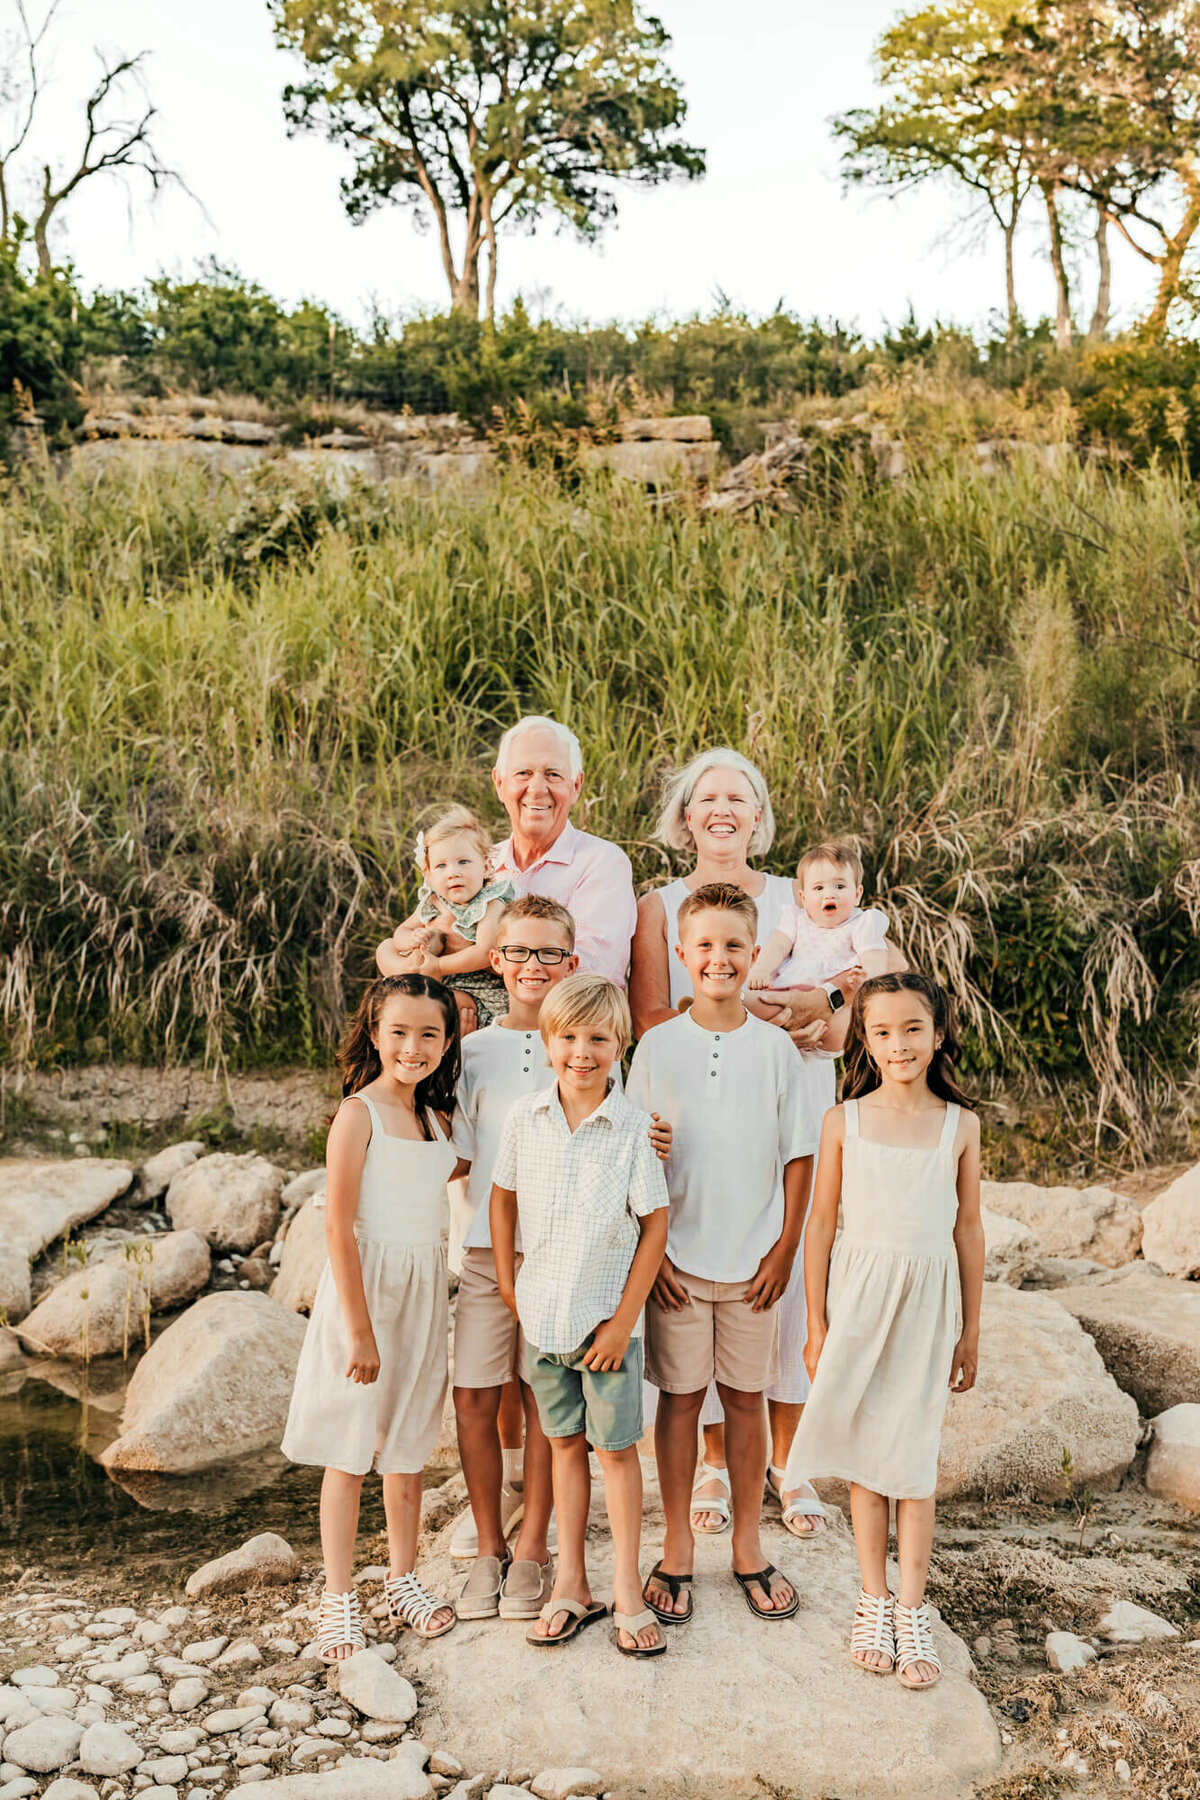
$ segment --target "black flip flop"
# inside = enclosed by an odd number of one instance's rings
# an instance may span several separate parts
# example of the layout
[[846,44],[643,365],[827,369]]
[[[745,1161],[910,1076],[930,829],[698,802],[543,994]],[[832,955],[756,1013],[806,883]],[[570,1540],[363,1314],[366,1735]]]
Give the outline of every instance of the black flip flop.
[[[732,1570],[735,1579],[741,1587],[748,1607],[756,1617],[769,1622],[779,1621],[792,1617],[799,1610],[799,1597],[792,1582],[773,1565],[767,1564],[762,1571],[746,1574]],[[789,1606],[781,1609],[773,1608],[766,1610],[755,1603],[750,1592],[751,1587],[760,1587],[769,1597],[772,1578],[786,1580],[793,1588],[793,1599]]]
[[672,1603],[678,1598],[681,1589],[690,1586],[693,1580],[692,1575],[672,1575],[665,1571],[660,1560],[647,1578],[642,1591],[643,1603],[652,1611],[659,1623],[680,1625],[690,1622],[693,1615],[693,1595],[687,1594],[688,1605],[686,1612],[681,1614],[662,1611],[654,1603],[647,1591],[652,1580],[656,1580],[668,1589]]

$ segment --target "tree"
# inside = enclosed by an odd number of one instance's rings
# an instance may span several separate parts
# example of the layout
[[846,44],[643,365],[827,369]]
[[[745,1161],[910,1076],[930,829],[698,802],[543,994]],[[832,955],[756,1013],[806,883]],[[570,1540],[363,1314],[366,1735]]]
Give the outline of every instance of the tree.
[[[686,105],[661,54],[670,40],[657,18],[643,17],[635,0],[320,0],[270,0],[279,44],[304,58],[309,78],[284,90],[284,110],[293,129],[317,130],[353,150],[354,169],[341,185],[347,212],[358,220],[390,200],[433,215],[453,309],[477,317],[480,303],[479,261],[485,243],[489,252],[485,312],[494,318],[498,235],[503,225],[532,224],[546,212],[554,213],[585,238],[593,238],[617,210],[613,188],[620,180],[650,186],[678,176],[694,180],[705,172],[704,153],[678,136]],[[456,258],[451,218],[461,220],[462,248]]]
[[[43,57],[61,0],[49,0],[39,20],[32,18],[27,0],[11,0],[15,21],[0,47],[0,115],[9,125],[0,142],[0,243],[12,245],[19,237],[15,185],[28,187],[33,202],[32,235],[41,276],[48,279],[54,266],[48,238],[54,217],[84,182],[99,174],[133,170],[147,177],[155,191],[168,182],[180,182],[180,177],[161,160],[152,140],[152,124],[157,112],[146,96],[144,86],[145,53],[110,60],[100,55],[100,74],[83,103],[81,146],[58,174],[51,162],[43,162],[36,178],[25,167],[25,153],[33,134],[44,84]],[[133,111],[121,115],[128,98],[135,95]]]

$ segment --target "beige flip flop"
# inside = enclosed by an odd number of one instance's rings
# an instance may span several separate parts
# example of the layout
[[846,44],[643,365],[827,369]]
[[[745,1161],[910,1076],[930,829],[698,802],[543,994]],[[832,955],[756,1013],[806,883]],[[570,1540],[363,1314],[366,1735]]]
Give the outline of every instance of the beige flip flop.
[[607,1616],[608,1608],[605,1604],[594,1602],[589,1605],[570,1599],[548,1600],[541,1609],[538,1617],[549,1625],[558,1614],[566,1612],[572,1621],[568,1627],[556,1634],[543,1636],[531,1630],[526,1635],[526,1642],[536,1648],[556,1648],[572,1640],[586,1627]]
[[[661,1621],[652,1609],[648,1608],[637,1614],[629,1615],[614,1610],[612,1615],[615,1629],[612,1634],[613,1642],[620,1654],[631,1657],[644,1658],[653,1657],[663,1654],[667,1648],[667,1643],[661,1629]],[[652,1624],[658,1632],[658,1643],[645,1647],[639,1646],[636,1641],[637,1634]],[[633,1646],[624,1646],[620,1641],[621,1630],[635,1639]]]

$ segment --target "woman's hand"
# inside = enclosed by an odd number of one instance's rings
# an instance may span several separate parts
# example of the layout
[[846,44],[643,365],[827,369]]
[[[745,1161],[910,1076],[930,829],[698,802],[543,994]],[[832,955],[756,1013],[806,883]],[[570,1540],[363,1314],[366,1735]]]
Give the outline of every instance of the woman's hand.
[[804,1364],[810,1380],[814,1381],[827,1334],[827,1328],[823,1325],[818,1325],[810,1321],[808,1333],[803,1355]]
[[650,1296],[660,1307],[670,1311],[678,1311],[691,1304],[690,1295],[679,1281],[674,1265],[669,1258],[664,1256]]
[[957,1342],[953,1354],[950,1381],[951,1392],[958,1394],[965,1393],[975,1386],[977,1377],[978,1349],[978,1338],[964,1334]]
[[364,1331],[352,1333],[349,1362],[346,1371],[347,1378],[364,1385],[370,1385],[377,1379],[380,1368],[380,1359],[372,1330],[368,1327]]

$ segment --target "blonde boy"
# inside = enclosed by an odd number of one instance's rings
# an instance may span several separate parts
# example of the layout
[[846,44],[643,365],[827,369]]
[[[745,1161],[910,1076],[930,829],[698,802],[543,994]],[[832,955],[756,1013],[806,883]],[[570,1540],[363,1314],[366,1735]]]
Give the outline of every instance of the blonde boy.
[[[550,1446],[560,1554],[553,1591],[527,1641],[538,1648],[559,1648],[608,1611],[593,1599],[586,1569],[585,1546],[590,1491],[589,1443],[601,1461],[614,1553],[614,1642],[625,1656],[655,1656],[667,1648],[659,1625],[642,1600],[639,1565],[642,1490],[637,1445],[643,1431],[641,1314],[665,1251],[667,1193],[662,1171],[649,1140],[651,1118],[630,1105],[613,1079],[613,1069],[631,1039],[631,1022],[625,995],[606,977],[576,974],[543,1001],[539,1021],[554,1085],[519,1100],[508,1114],[495,1164],[489,1212],[499,1292],[521,1321],[527,1347],[529,1379]],[[519,1221],[525,1255],[518,1275],[514,1242]]]

